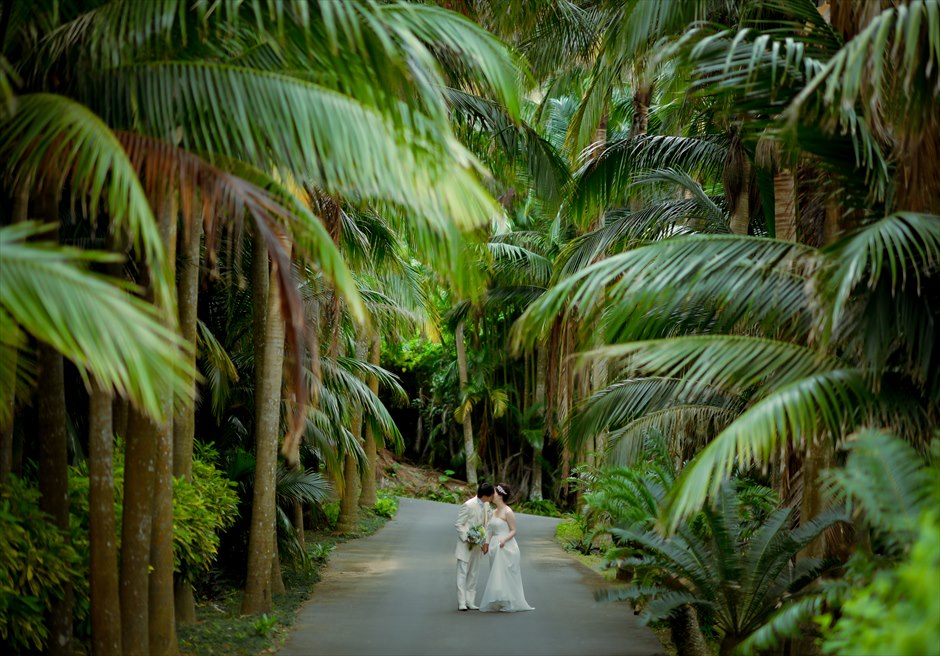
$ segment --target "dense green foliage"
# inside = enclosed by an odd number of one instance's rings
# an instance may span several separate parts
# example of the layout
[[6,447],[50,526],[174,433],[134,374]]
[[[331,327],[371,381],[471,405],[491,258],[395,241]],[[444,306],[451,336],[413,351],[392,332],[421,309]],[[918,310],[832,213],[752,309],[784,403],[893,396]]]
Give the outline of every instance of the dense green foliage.
[[0,645],[14,653],[30,649],[41,650],[46,643],[47,633],[44,621],[51,599],[62,596],[65,582],[75,584],[82,579],[79,553],[63,539],[62,535],[47,515],[39,509],[39,491],[17,477],[10,477],[0,485]]
[[840,606],[840,618],[835,623],[832,614],[824,614],[818,619],[824,628],[823,652],[827,654],[844,654],[848,656],[892,656],[896,654],[929,654],[937,649],[940,632],[940,515],[935,508],[922,513],[919,532],[910,548],[908,557],[893,568],[879,571],[869,585],[853,590]]
[[[221,532],[233,524],[237,517],[237,496],[234,489],[235,485],[212,463],[217,456],[210,445],[202,445],[193,461],[193,481],[189,483],[182,479],[174,479],[174,536],[173,545],[175,570],[191,582],[208,573],[215,561],[218,553]],[[87,574],[89,513],[88,502],[88,477],[87,462],[73,467],[69,478],[71,523],[76,535],[75,543]],[[118,532],[115,538],[120,545],[124,472],[123,450],[120,442],[114,456],[115,515]]]
[[398,502],[394,497],[385,495],[380,495],[373,509],[376,514],[382,517],[391,518],[396,514],[398,507]]

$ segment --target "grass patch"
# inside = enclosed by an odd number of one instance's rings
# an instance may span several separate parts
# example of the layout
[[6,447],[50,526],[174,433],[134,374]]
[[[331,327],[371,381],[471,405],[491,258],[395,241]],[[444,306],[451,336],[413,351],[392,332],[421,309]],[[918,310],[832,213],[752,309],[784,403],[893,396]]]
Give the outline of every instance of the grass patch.
[[242,590],[233,586],[224,588],[215,598],[197,601],[197,625],[178,625],[180,652],[185,656],[254,656],[260,654],[273,654],[286,640],[300,607],[315,591],[315,586],[321,579],[321,572],[335,546],[348,540],[369,536],[384,526],[389,519],[370,510],[360,510],[357,532],[342,535],[326,530],[305,532],[306,549],[311,561],[310,568],[283,568],[283,576],[286,592],[273,597],[273,610],[266,615],[240,616]]

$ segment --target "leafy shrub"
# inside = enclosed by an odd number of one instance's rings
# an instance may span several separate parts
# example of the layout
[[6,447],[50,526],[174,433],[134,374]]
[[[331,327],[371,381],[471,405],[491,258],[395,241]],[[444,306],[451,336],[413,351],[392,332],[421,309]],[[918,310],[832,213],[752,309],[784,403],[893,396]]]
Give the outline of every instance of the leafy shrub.
[[373,509],[376,514],[384,517],[391,518],[396,514],[398,507],[398,503],[396,499],[392,497],[382,495],[378,497],[377,501]]
[[[886,656],[914,656],[936,652],[940,635],[940,528],[940,513],[933,509],[922,514],[919,535],[910,552],[910,557],[896,568],[879,572],[870,584],[854,592],[843,604],[840,617],[833,629],[824,630],[823,652],[827,654]],[[825,614],[818,621],[824,627],[829,627],[833,619],[832,614]]]
[[[193,460],[193,480],[191,484],[181,479],[174,480],[173,488],[174,542],[174,570],[193,582],[199,574],[209,570],[217,555],[219,543],[218,532],[232,524],[237,516],[237,496],[232,482],[211,464],[217,455],[210,446],[198,445]],[[71,521],[75,536],[74,541],[85,570],[88,566],[89,496],[89,484],[87,463],[81,463],[70,470],[69,480]],[[122,444],[117,443],[113,458],[115,502],[116,539],[119,546],[122,515],[124,461]]]
[[278,619],[276,615],[269,615],[267,613],[263,614],[254,621],[252,627],[256,635],[264,637],[268,636],[278,623]]
[[218,552],[220,531],[232,525],[238,515],[238,499],[232,482],[209,462],[216,454],[208,447],[202,446],[193,461],[192,482],[188,482],[181,478],[174,480],[173,489],[174,539],[174,569],[185,579],[191,582],[197,579],[199,574],[209,572]]
[[322,543],[313,543],[308,549],[308,554],[311,559],[316,562],[321,563],[325,562],[329,557],[329,555],[335,550],[335,545]]
[[423,491],[418,494],[418,498],[441,502],[444,503],[455,504],[461,503],[463,500],[458,493],[446,488],[434,488],[429,490]]
[[0,637],[2,645],[15,653],[29,649],[42,650],[48,636],[44,621],[44,614],[50,607],[53,600],[63,598],[65,584],[79,582],[78,566],[79,558],[74,548],[66,543],[61,532],[56,528],[51,517],[39,509],[39,492],[11,474],[0,487]]
[[330,530],[334,530],[337,524],[340,510],[340,505],[338,501],[335,501],[327,503],[321,505],[322,509],[327,521]]
[[553,501],[546,499],[540,500],[531,500],[520,503],[515,506],[516,511],[522,513],[542,516],[555,517],[560,517],[562,514]]

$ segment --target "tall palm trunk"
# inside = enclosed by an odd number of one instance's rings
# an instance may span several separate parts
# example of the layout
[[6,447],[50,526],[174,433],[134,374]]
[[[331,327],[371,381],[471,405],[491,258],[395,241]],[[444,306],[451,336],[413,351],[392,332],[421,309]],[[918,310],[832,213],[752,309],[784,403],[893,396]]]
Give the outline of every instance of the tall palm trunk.
[[[193,345],[191,364],[195,367],[197,332],[198,284],[199,279],[200,249],[202,230],[202,222],[198,216],[184,232],[182,243],[183,256],[179,260],[178,300],[180,329],[182,337]],[[173,425],[173,477],[182,477],[188,481],[192,481],[192,459],[195,428],[195,405],[181,409],[175,414]],[[193,592],[191,583],[176,576],[174,587],[176,622],[190,624],[196,621]],[[190,383],[195,387],[195,378]]]
[[[364,448],[366,459],[366,465],[361,478],[361,491],[359,502],[360,507],[373,507],[377,501],[376,477],[377,471],[377,444],[372,421],[366,421],[364,427]],[[381,345],[380,335],[376,332],[372,334],[369,352],[369,363],[375,366],[380,365]],[[378,395],[378,377],[370,376],[368,381],[369,387],[373,394]]]
[[[65,396],[64,363],[62,355],[49,345],[40,343],[38,350],[39,385],[37,395],[37,406],[39,418],[39,486],[41,494],[40,507],[51,515],[55,524],[61,531],[66,542],[70,542],[68,483],[68,455],[67,414]],[[70,584],[66,584],[63,597],[52,601],[47,622],[48,632],[48,654],[71,654],[71,642],[73,633],[72,620],[74,600],[74,592]],[[57,223],[59,206],[58,193],[48,190],[44,193],[41,211],[43,218],[50,223]],[[51,236],[55,240],[58,236],[57,228]]]
[[[468,410],[463,413],[463,423],[464,449],[466,457],[466,463],[467,481],[471,486],[476,487],[478,480],[476,466],[476,456],[473,435],[471,412]],[[457,325],[455,336],[455,343],[457,355],[459,381],[461,393],[466,393],[468,380],[467,361],[464,334],[464,320]]]
[[[171,390],[161,390],[163,414],[167,419],[155,425],[153,523],[150,548],[151,572],[149,579],[149,639],[151,656],[173,656],[179,652],[175,624],[173,544],[173,402]],[[161,236],[167,249],[167,261],[171,269],[171,275],[175,280],[176,247],[178,216],[176,199],[167,201],[161,212],[160,223]],[[175,317],[171,318],[171,308],[161,308],[165,323],[170,327],[176,324]]]
[[774,174],[773,182],[775,203],[774,207],[775,227],[775,237],[780,240],[791,241],[796,241],[797,235],[796,227],[797,223],[796,188],[796,180],[792,169],[782,168]]
[[125,451],[125,466],[121,548],[121,579],[120,583],[121,601],[122,639],[124,649],[127,654],[149,654],[149,620],[148,599],[151,536],[152,530],[156,439],[157,426],[139,410],[132,408],[129,412]]
[[[41,344],[38,349],[39,379],[41,383],[38,388],[37,403],[39,418],[39,483],[42,510],[50,514],[66,541],[70,541],[69,520],[67,431],[64,383],[64,363],[62,355],[49,345]],[[47,654],[71,654],[72,620],[74,593],[70,584],[66,584],[64,598],[52,600],[47,623],[49,633]]]
[[543,425],[543,429],[537,443],[533,446],[532,463],[532,482],[530,496],[531,500],[542,500],[543,496],[542,491],[543,482],[542,461],[542,453],[544,446],[547,425],[546,420],[547,415],[546,408],[546,384],[548,360],[548,350],[544,347],[538,347],[536,354],[535,379],[534,383],[535,391],[535,403],[540,406]]
[[118,566],[116,540],[116,522],[114,508],[112,394],[94,382],[90,392],[89,425],[89,507],[90,596],[92,641],[92,651],[95,656],[120,656],[123,652],[122,642]]
[[559,437],[562,443],[561,482],[562,496],[567,504],[569,489],[569,480],[572,464],[572,457],[567,438],[568,434],[566,426],[572,405],[574,388],[573,381],[573,373],[569,356],[572,351],[572,335],[571,324],[573,320],[569,318],[563,322],[561,333],[561,352],[558,360],[559,372],[559,391],[557,417],[557,421]]
[[725,193],[731,207],[731,215],[729,225],[730,232],[735,235],[746,236],[748,232],[750,220],[749,207],[750,185],[752,166],[737,134],[732,134],[732,140],[725,163],[723,174],[723,182]]
[[[633,116],[630,135],[632,139],[642,138],[647,135],[649,124],[649,112],[654,90],[654,83],[643,79],[643,74],[636,69],[633,74],[635,90],[633,97]],[[644,203],[641,198],[633,197],[630,202],[630,209],[634,212],[644,208]]]
[[[246,585],[241,611],[245,614],[256,614],[270,611],[272,607],[272,583],[276,549],[276,473],[285,331],[284,320],[279,310],[279,286],[275,275],[271,275],[267,285],[266,306],[264,310],[264,329],[262,334],[255,334],[256,345],[262,344],[260,363],[256,355],[256,405],[255,428],[256,460]],[[267,258],[265,254],[264,277],[268,277]],[[260,271],[261,265],[256,261],[254,265],[255,272]],[[263,284],[256,280],[255,294]],[[260,259],[257,246],[255,260]]]
[[[350,533],[356,531],[358,524],[358,512],[360,495],[361,475],[358,462],[354,453],[346,452],[343,459],[343,483],[339,517],[337,521],[337,531],[341,533]],[[363,408],[357,404],[354,408],[351,420],[351,437],[354,442],[361,445],[362,430],[364,415]],[[355,357],[359,362],[366,358],[366,349],[362,338],[357,340]]]

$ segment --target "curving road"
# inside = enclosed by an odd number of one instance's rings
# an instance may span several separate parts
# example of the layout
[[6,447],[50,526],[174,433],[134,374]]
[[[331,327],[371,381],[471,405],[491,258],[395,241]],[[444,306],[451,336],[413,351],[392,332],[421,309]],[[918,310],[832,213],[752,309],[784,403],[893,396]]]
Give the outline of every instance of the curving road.
[[[656,636],[638,622],[625,604],[596,604],[592,595],[603,579],[567,556],[554,540],[554,529],[559,520],[529,515],[517,515],[525,593],[535,611],[512,614],[456,611],[454,542],[457,505],[402,498],[397,516],[373,536],[340,544],[332,556],[312,597],[300,611],[290,637],[279,654],[283,656],[430,656],[469,655],[649,656],[665,654]],[[478,591],[481,595],[489,568],[484,563]]]

